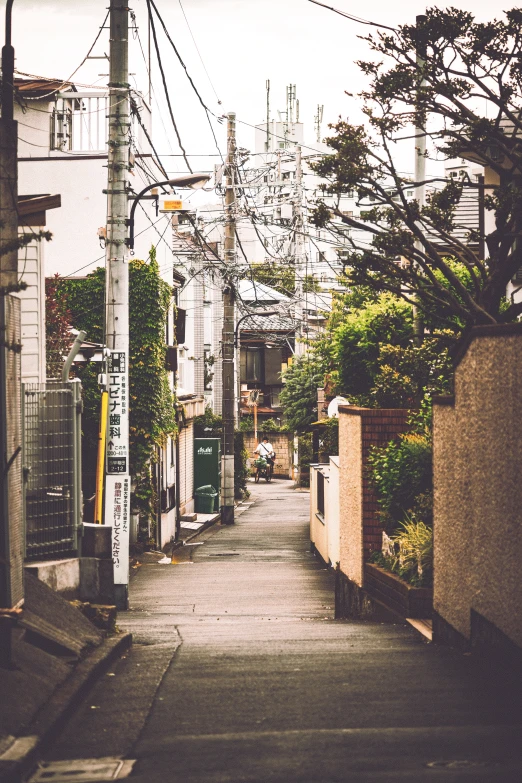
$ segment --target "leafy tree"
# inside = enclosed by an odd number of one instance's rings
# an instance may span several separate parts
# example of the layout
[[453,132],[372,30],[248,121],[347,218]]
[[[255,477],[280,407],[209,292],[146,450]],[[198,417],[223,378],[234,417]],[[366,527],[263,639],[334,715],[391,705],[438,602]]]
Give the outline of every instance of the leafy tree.
[[[438,320],[458,336],[464,326],[514,321],[522,312],[522,302],[505,303],[506,287],[522,264],[522,243],[512,241],[522,230],[522,191],[519,174],[522,164],[522,147],[519,142],[522,131],[522,11],[516,8],[490,23],[477,23],[471,13],[453,8],[444,11],[432,7],[418,26],[406,25],[365,38],[377,56],[375,61],[358,63],[369,80],[369,88],[360,94],[367,120],[365,128],[340,119],[327,143],[335,151],[315,164],[316,173],[330,180],[324,191],[335,203],[319,202],[313,221],[339,231],[344,224],[371,235],[371,243],[364,245],[352,231],[352,250],[349,260],[351,282],[394,293],[430,314],[436,309]],[[395,141],[411,132],[416,125],[428,137],[429,155],[448,158],[467,157],[488,167],[493,185],[486,188],[485,205],[494,215],[495,227],[485,238],[489,257],[483,260],[471,244],[478,245],[479,236],[471,231],[467,239],[458,236],[456,211],[466,183],[447,180],[441,190],[434,190],[424,206],[405,196],[412,184],[394,162]],[[338,198],[355,189],[361,199],[371,198],[374,206],[359,217],[343,214]],[[454,262],[466,270],[467,280],[455,271]],[[424,53],[424,65],[417,66],[417,52]]]
[[296,357],[284,374],[285,385],[281,393],[280,397],[283,408],[287,426],[294,431],[304,431],[317,417],[317,388],[322,387],[324,382],[325,364],[324,359],[316,353],[309,353],[300,357]]
[[71,313],[63,297],[56,295],[60,278],[57,274],[55,277],[46,279],[45,284],[46,305],[45,310],[46,342],[46,371],[47,377],[53,379],[61,377],[61,373],[65,357],[69,351],[73,340],[71,333]]
[[323,358],[330,390],[346,396],[350,402],[365,407],[395,407],[416,408],[426,392],[440,393],[449,392],[453,371],[449,351],[452,333],[448,331],[433,331],[419,347],[414,345],[412,309],[409,304],[389,293],[368,295],[365,291],[358,292],[356,288],[336,300],[324,334],[314,344],[314,351]]
[[[283,295],[291,297],[295,292],[296,288],[295,267],[291,264],[283,264],[273,261],[262,263],[252,264],[248,272],[247,278],[269,286]],[[314,276],[309,274],[304,276],[302,283],[303,293],[312,293],[320,291],[321,287],[319,282]]]
[[339,384],[343,392],[351,397],[363,397],[369,394],[379,367],[380,346],[384,344],[407,347],[413,338],[412,309],[408,304],[389,294],[384,294],[375,302],[369,302],[364,306],[348,314],[343,321],[334,331],[332,341],[333,349],[339,372]]
[[268,286],[286,296],[292,296],[295,291],[295,269],[291,264],[285,265],[275,262],[269,262],[252,264],[248,278],[252,277],[253,280]]

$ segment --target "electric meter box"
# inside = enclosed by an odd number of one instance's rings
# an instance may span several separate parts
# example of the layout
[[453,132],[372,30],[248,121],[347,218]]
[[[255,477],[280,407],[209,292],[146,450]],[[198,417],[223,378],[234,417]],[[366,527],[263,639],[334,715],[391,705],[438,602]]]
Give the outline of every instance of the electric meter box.
[[[218,493],[214,500],[214,511],[218,512],[220,508],[221,478],[221,440],[218,438],[194,438],[194,493],[198,488],[212,485]],[[198,499],[195,493],[196,503]],[[195,509],[197,514],[198,508]]]

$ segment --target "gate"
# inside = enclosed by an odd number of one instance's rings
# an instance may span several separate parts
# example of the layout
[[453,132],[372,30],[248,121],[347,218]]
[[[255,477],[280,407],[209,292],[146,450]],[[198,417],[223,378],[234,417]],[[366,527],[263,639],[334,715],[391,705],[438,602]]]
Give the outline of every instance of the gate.
[[25,523],[26,559],[32,560],[51,559],[75,555],[78,551],[78,536],[82,513],[81,476],[81,385],[79,381],[65,382],[49,381],[42,384],[23,384],[23,453],[24,475],[24,515]]

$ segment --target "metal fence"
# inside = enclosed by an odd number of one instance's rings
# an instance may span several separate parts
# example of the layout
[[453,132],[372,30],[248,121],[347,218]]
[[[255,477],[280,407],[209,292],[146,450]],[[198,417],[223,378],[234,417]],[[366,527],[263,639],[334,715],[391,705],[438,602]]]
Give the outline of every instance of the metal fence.
[[23,420],[24,508],[26,539],[26,559],[52,559],[76,554],[78,548],[78,534],[82,512],[81,483],[81,385],[79,381],[63,383],[59,381],[49,381],[43,384],[23,384]]

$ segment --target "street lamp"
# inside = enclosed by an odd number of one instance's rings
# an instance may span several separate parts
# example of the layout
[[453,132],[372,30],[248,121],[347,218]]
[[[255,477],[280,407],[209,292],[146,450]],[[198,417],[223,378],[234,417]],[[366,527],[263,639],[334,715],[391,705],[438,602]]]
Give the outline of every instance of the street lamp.
[[173,186],[184,187],[188,187],[195,190],[203,187],[210,179],[210,175],[202,173],[195,173],[181,176],[165,181],[154,183],[147,186],[139,193],[135,197],[132,204],[128,223],[129,229],[129,238],[128,243],[130,250],[134,250],[134,216],[137,205],[141,198],[150,190],[157,187]]

